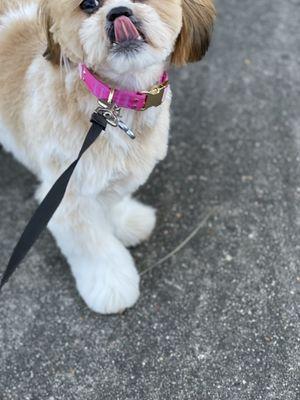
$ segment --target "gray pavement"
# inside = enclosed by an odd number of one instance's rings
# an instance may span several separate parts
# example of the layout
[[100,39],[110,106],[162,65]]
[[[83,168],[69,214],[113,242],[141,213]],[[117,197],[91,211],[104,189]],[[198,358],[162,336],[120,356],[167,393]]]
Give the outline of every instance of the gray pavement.
[[[219,14],[213,44],[204,62],[173,73],[172,78],[174,93],[172,134],[168,158],[155,171],[138,196],[159,209],[159,222],[151,240],[134,251],[140,270],[144,270],[175,248],[209,215],[196,236],[173,257],[142,276],[142,295],[136,306],[121,316],[99,316],[89,311],[77,295],[68,267],[48,232],[44,235],[0,296],[0,400],[99,400],[171,399],[224,400],[295,400],[300,398],[300,343],[299,330],[300,240],[300,0],[218,0],[217,5]],[[8,155],[0,150],[0,253],[2,270],[19,232],[35,208],[32,198],[36,180]]]

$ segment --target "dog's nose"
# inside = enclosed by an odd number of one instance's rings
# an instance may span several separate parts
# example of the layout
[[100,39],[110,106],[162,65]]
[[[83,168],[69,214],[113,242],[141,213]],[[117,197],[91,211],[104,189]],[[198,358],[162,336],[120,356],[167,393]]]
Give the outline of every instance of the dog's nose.
[[111,22],[112,22],[117,18],[121,16],[131,17],[133,14],[132,10],[126,7],[120,6],[121,7],[116,7],[111,10],[110,11],[107,16],[107,19]]

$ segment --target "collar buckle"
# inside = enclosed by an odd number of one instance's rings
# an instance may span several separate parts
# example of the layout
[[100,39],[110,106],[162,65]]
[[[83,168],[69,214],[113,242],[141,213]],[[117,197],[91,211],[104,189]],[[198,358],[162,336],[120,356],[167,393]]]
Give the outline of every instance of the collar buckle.
[[169,81],[168,80],[158,85],[153,86],[149,91],[143,91],[140,93],[146,94],[146,99],[145,104],[141,111],[144,111],[151,107],[156,107],[162,104],[166,90],[169,85]]

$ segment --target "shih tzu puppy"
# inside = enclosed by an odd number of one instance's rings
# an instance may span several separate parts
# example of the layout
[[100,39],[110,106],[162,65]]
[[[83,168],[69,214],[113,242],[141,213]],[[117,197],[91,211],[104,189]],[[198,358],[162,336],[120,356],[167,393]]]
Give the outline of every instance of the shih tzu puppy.
[[127,247],[135,246],[149,237],[155,225],[155,210],[135,200],[132,195],[147,179],[157,162],[165,157],[167,151],[171,92],[168,86],[167,70],[173,64],[180,66],[201,59],[208,48],[215,12],[212,0],[0,0],[0,143],[36,175],[40,183],[36,197],[40,202],[57,178],[75,158],[90,124],[90,116],[97,106],[97,98],[121,107],[123,123],[136,135],[134,141],[119,128],[108,125],[106,130],[82,158],[72,178],[63,202],[49,224],[49,228],[70,265],[79,292],[89,308],[100,313],[117,313],[133,305],[139,297],[139,275]]

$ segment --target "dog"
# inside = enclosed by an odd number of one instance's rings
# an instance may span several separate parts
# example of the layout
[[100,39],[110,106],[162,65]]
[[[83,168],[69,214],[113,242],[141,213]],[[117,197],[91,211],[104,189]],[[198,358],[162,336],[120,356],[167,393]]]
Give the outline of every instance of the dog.
[[[110,88],[137,93],[146,92],[159,83],[165,71],[172,65],[180,66],[200,60],[206,52],[210,42],[215,15],[214,0],[0,0],[0,143],[34,174],[40,182],[35,198],[40,202],[59,176],[76,157],[90,124],[90,117],[97,106],[97,98],[87,89],[78,72],[78,66],[84,65],[93,78],[100,80]],[[134,141],[119,128],[108,125],[106,130],[82,158],[71,180],[65,198],[48,226],[72,270],[78,291],[87,305],[95,312],[106,314],[117,313],[134,305],[139,296],[139,276],[128,248],[137,245],[149,237],[155,225],[156,214],[154,209],[132,198],[132,194],[146,181],[154,167],[167,154],[171,93],[165,84],[163,97],[143,111],[122,107],[122,120],[137,136]],[[110,103],[113,98],[114,89],[110,90]]]

